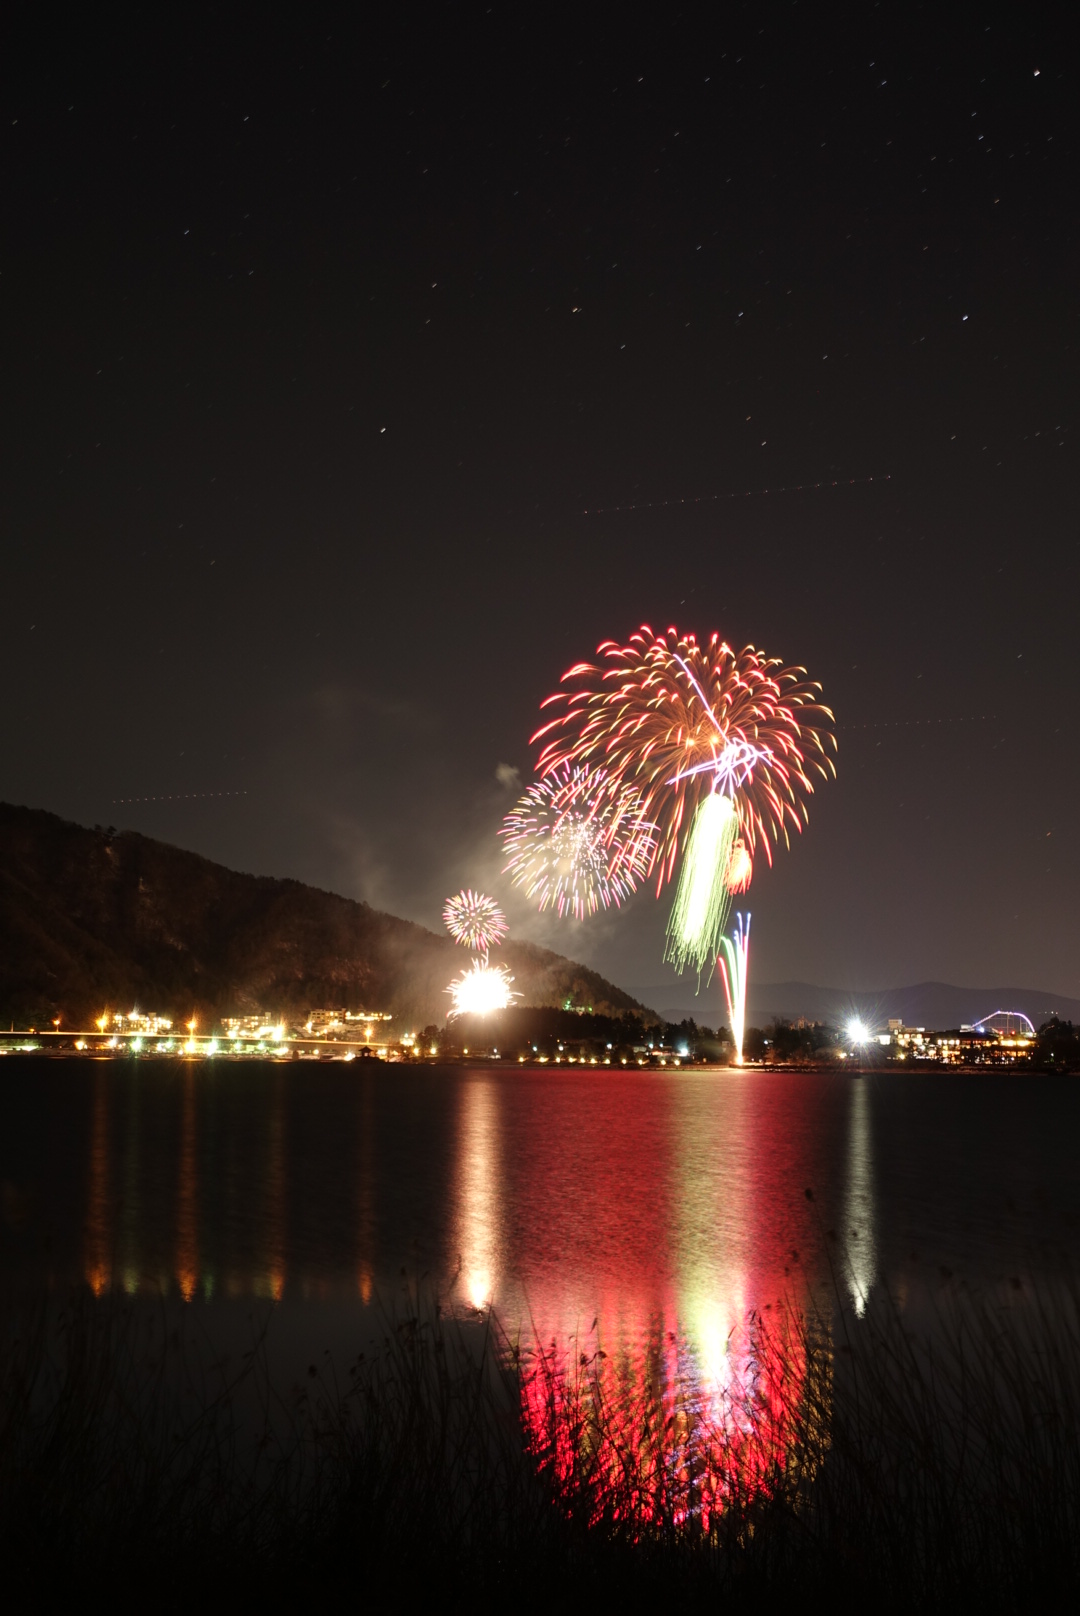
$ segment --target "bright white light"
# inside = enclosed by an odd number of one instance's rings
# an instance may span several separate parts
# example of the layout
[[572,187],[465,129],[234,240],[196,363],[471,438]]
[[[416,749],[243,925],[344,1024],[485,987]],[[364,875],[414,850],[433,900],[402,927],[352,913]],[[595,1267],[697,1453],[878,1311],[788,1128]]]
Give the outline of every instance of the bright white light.
[[868,1029],[859,1017],[854,1017],[847,1024],[847,1034],[850,1041],[855,1044],[865,1043],[869,1036]]
[[492,966],[475,959],[469,968],[447,988],[453,1000],[452,1015],[471,1014],[485,1015],[509,1007],[517,995],[510,990],[513,978],[506,966]]

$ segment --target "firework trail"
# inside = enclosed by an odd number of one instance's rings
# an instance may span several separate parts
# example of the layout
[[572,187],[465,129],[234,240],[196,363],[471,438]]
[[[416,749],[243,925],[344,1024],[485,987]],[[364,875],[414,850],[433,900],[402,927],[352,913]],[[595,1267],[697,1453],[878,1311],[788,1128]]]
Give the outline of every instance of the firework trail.
[[748,971],[748,953],[751,914],[744,916],[740,913],[737,917],[737,924],[731,938],[722,937],[718,964],[722,979],[735,1046],[737,1064],[742,1065]]
[[[752,873],[752,853],[760,846],[771,864],[773,845],[802,829],[814,777],[835,775],[832,712],[820,702],[820,686],[806,680],[803,668],[789,667],[749,646],[736,653],[715,634],[703,645],[673,628],[658,636],[645,624],[624,647],[609,641],[599,646],[598,663],[578,663],[563,677],[564,688],[542,704],[557,710],[532,738],[542,743],[538,772],[545,778],[567,765],[591,762],[605,769],[609,782],[633,787],[640,795],[642,817],[656,827],[656,843],[650,864],[658,895],[684,853],[665,954],[681,969],[692,963],[700,970],[715,959],[730,892],[747,889]],[[735,814],[705,804],[717,797],[727,799]]]
[[582,920],[602,907],[620,906],[647,874],[655,848],[653,827],[643,821],[638,791],[617,782],[610,784],[605,771],[567,763],[530,787],[506,817],[500,830],[509,860],[503,869],[543,911],[550,906]]
[[468,968],[445,989],[452,997],[451,1018],[468,1013],[482,1015],[507,1008],[521,995],[512,991],[513,977],[506,966],[489,966],[484,958],[472,961]]
[[447,899],[443,913],[443,920],[455,942],[475,950],[485,959],[491,947],[501,943],[508,929],[505,917],[495,900],[484,894],[463,889],[460,893]]
[[700,971],[702,958],[711,961],[716,957],[725,928],[730,898],[727,875],[738,831],[738,813],[730,797],[718,792],[705,798],[696,812],[685,846],[682,868],[668,924],[665,957],[680,965],[688,960],[696,960]]

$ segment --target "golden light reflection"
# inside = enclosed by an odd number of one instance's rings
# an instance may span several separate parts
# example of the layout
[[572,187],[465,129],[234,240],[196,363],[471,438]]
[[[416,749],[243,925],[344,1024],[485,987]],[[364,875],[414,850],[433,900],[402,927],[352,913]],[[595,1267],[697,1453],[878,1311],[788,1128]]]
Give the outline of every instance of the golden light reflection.
[[109,1125],[109,1077],[99,1068],[94,1079],[89,1158],[89,1171],[84,1270],[86,1280],[95,1295],[102,1295],[111,1281],[110,1154]]
[[199,1277],[198,1214],[197,1129],[195,1067],[188,1065],[184,1067],[178,1174],[177,1209],[176,1262],[177,1281],[183,1299],[189,1303],[195,1295]]
[[469,1303],[477,1310],[491,1303],[498,1289],[501,1216],[499,1087],[493,1079],[469,1079],[461,1086],[456,1159],[453,1236],[460,1267],[460,1284]]
[[285,1243],[286,1200],[285,1097],[283,1074],[275,1071],[272,1081],[267,1139],[266,1169],[263,1212],[264,1250],[263,1277],[254,1285],[255,1293],[278,1301],[283,1296],[286,1276]]
[[373,1079],[368,1074],[362,1081],[358,1120],[357,1164],[357,1287],[362,1301],[366,1304],[372,1300],[374,1284],[375,1220],[375,1125]]
[[140,1195],[140,1115],[141,1097],[139,1085],[135,1083],[128,1089],[122,1165],[123,1181],[122,1202],[120,1216],[119,1255],[121,1282],[126,1293],[132,1296],[139,1290],[141,1278],[140,1238],[142,1230],[142,1207]]

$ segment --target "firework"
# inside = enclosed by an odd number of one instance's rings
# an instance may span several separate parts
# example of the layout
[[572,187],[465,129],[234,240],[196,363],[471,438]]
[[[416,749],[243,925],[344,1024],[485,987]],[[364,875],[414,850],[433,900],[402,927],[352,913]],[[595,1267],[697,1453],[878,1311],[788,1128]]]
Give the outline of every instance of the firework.
[[665,955],[680,970],[693,961],[698,970],[716,958],[726,922],[730,894],[726,878],[738,831],[738,815],[731,798],[718,792],[706,797],[698,808],[686,843],[677,889],[668,925]]
[[[611,790],[621,785],[638,790],[642,817],[656,828],[656,841],[648,873],[655,874],[657,895],[673,876],[681,852],[685,858],[669,928],[668,956],[681,968],[692,962],[700,969],[715,953],[731,892],[745,890],[753,873],[752,854],[759,845],[771,864],[773,846],[803,826],[814,778],[835,775],[832,712],[819,701],[820,687],[806,680],[804,669],[785,666],[749,645],[737,653],[715,635],[704,645],[672,628],[660,636],[644,625],[624,647],[608,641],[599,647],[598,664],[579,663],[564,676],[564,688],[542,705],[559,709],[532,738],[542,743],[538,769],[543,778],[568,765],[592,763],[605,769]],[[711,800],[727,800],[734,811],[734,824],[720,833],[729,816]]]
[[570,913],[579,919],[623,902],[646,875],[655,847],[653,827],[643,821],[639,795],[634,789],[617,784],[611,789],[605,772],[588,767],[564,765],[530,787],[506,817],[500,831],[509,858],[504,870],[542,910],[555,906],[560,916]]
[[543,742],[538,771],[545,777],[565,762],[601,761],[610,778],[638,788],[644,816],[659,829],[653,865],[659,872],[658,888],[672,876],[677,857],[700,801],[718,789],[735,800],[748,854],[760,844],[769,858],[774,844],[802,826],[806,811],[800,799],[813,793],[812,774],[825,778],[835,774],[831,711],[819,702],[820,687],[805,680],[802,668],[787,668],[750,646],[736,653],[715,634],[705,646],[672,628],[660,637],[645,625],[624,647],[608,641],[599,647],[600,665],[580,663],[564,674],[564,688],[542,705],[563,707],[532,738]]
[[737,917],[737,924],[731,938],[721,938],[721,951],[717,962],[720,969],[736,1051],[736,1062],[741,1066],[745,1023],[750,917],[749,913],[744,917],[741,913]]
[[505,917],[494,899],[484,894],[464,890],[447,900],[443,912],[444,923],[456,942],[476,951],[485,957],[491,947],[500,944],[508,929]]
[[446,991],[452,996],[451,1018],[466,1013],[482,1015],[508,1008],[519,995],[512,991],[513,977],[506,966],[491,966],[484,959],[472,961],[468,969],[452,982]]

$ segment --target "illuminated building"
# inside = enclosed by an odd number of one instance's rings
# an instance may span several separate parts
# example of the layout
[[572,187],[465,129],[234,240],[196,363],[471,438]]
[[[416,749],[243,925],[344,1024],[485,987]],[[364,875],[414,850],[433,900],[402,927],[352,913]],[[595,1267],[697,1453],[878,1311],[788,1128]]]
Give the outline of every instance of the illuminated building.
[[391,1014],[385,1013],[359,1011],[355,1012],[342,1009],[321,1009],[310,1011],[300,1031],[308,1037],[318,1039],[354,1041],[361,1036],[370,1041],[382,1029],[380,1024],[392,1020]]
[[[168,1034],[173,1027],[172,1019],[153,1013],[146,1013],[133,1009],[129,1014],[115,1014],[110,1018],[114,1034],[119,1035],[156,1037]],[[103,1031],[102,1018],[96,1025]]]
[[221,1017],[221,1025],[227,1037],[232,1040],[249,1039],[267,1040],[280,1043],[284,1040],[287,1032],[287,1026],[282,1018],[275,1018],[262,1014],[237,1017]]
[[980,1021],[945,1031],[906,1027],[900,1019],[890,1019],[887,1034],[875,1035],[874,1041],[884,1048],[889,1059],[951,1065],[1007,1065],[1026,1064],[1031,1058],[1036,1041],[1034,1026],[1024,1012],[998,1011]]

